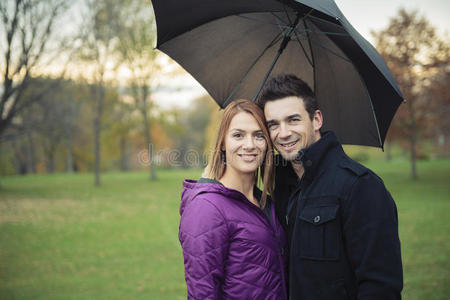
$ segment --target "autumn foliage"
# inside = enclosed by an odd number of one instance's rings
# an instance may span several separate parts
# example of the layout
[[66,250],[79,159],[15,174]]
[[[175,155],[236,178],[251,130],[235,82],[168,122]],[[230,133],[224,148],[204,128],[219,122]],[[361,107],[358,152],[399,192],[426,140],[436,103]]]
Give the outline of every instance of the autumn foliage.
[[[387,138],[388,143],[396,142],[410,153],[412,178],[417,178],[416,159],[430,155],[421,147],[425,142],[445,141],[450,138],[448,128],[449,119],[448,115],[449,103],[449,88],[448,84],[450,60],[448,39],[441,39],[430,22],[416,11],[408,11],[404,9],[400,9],[395,17],[391,18],[389,25],[384,29],[377,32],[372,32],[377,49],[385,59],[400,87],[406,101],[399,109],[390,127]],[[445,145],[441,145],[441,154],[449,156],[448,145],[447,141]]]

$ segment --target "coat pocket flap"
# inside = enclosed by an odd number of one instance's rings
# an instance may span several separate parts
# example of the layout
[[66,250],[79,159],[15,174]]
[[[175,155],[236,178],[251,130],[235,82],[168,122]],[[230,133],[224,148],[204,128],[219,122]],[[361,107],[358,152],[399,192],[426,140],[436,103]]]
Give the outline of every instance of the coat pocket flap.
[[314,225],[320,225],[332,220],[336,219],[337,214],[339,205],[329,205],[325,206],[305,206],[300,215],[299,218],[304,221],[310,223]]

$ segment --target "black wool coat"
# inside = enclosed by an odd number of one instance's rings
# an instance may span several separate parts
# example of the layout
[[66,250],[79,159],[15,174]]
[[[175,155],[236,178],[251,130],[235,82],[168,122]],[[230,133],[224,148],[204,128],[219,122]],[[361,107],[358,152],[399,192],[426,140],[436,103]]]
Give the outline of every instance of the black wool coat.
[[289,277],[289,299],[308,300],[379,299],[383,300],[400,299],[403,285],[403,277],[396,205],[381,179],[370,170],[349,158],[344,152],[334,133],[328,131],[315,143],[299,152],[298,159],[302,161],[305,171],[301,180],[296,175],[290,163],[276,155],[276,178],[274,196],[278,218],[288,233]]

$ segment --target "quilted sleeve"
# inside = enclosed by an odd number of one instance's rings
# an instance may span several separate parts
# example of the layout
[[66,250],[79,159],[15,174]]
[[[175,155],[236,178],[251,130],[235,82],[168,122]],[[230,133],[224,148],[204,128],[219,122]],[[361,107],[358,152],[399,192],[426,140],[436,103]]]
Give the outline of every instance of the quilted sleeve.
[[193,200],[183,213],[181,217],[179,231],[179,239],[183,250],[185,269],[185,276],[188,294],[188,299],[219,299],[224,275],[224,262],[226,258],[229,238],[227,225],[223,216],[216,206],[206,199],[198,198]]

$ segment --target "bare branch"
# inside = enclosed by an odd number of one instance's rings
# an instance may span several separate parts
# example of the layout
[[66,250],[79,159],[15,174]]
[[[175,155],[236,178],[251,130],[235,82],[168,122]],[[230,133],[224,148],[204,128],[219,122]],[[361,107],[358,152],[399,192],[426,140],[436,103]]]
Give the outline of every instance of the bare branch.
[[4,69],[0,70],[5,73],[0,75],[3,79],[3,88],[0,95],[0,136],[11,122],[14,116],[19,111],[36,100],[23,98],[23,92],[27,86],[27,81],[32,74],[32,70],[39,64],[42,63],[42,58],[47,48],[48,41],[51,40],[57,18],[59,17],[67,6],[67,0],[48,1],[44,0],[29,1],[25,0],[16,0],[14,5],[1,5],[0,8],[1,19],[6,29],[6,45],[3,57],[4,61]]

